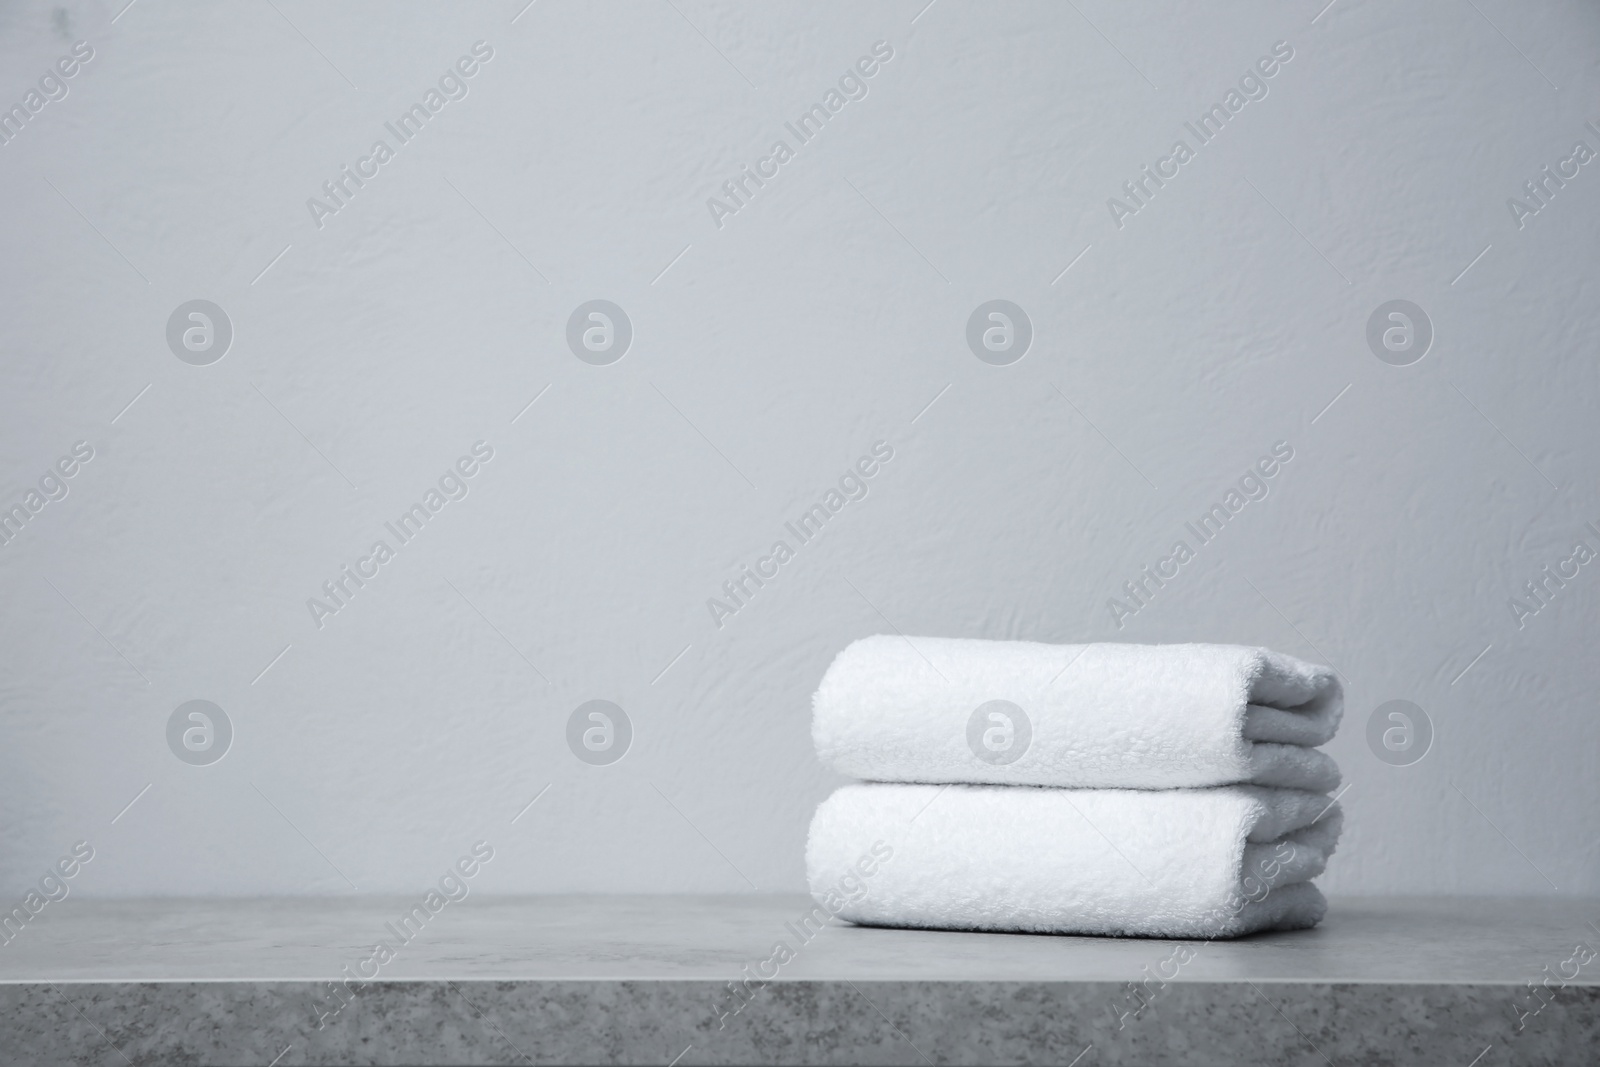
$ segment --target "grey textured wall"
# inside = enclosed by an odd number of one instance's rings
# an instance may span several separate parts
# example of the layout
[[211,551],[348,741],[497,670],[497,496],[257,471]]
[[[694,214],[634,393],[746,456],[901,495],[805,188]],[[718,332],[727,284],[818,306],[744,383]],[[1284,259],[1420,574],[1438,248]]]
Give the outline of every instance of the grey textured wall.
[[[0,505],[17,508],[1,551],[0,884],[13,898],[80,839],[96,850],[74,885],[88,894],[419,892],[478,838],[497,850],[477,883],[488,892],[798,889],[809,812],[835,783],[810,754],[808,698],[833,652],[871,631],[1035,639],[1255,642],[1335,665],[1348,680],[1347,723],[1331,750],[1347,771],[1348,834],[1324,882],[1333,891],[1598,892],[1595,657],[1600,509],[1595,477],[1600,173],[1600,14],[1591,3],[1409,2],[722,4],[196,4],[116,0],[0,9],[0,105],[15,105],[0,153],[3,261]],[[608,352],[569,345],[569,318],[593,299],[620,307]],[[1021,308],[1008,348],[969,347],[969,317],[992,299]],[[838,504],[821,534],[803,545],[784,527],[818,502]],[[1230,516],[1205,544],[1186,528],[1216,503]],[[773,575],[735,602],[721,591],[749,566]],[[419,503],[427,524],[406,540],[388,528]],[[815,104],[829,117],[807,140],[788,128]],[[404,140],[390,127],[416,103],[428,119]],[[1293,454],[1268,480],[1247,477],[1275,449]],[[610,700],[613,734],[575,708]]]

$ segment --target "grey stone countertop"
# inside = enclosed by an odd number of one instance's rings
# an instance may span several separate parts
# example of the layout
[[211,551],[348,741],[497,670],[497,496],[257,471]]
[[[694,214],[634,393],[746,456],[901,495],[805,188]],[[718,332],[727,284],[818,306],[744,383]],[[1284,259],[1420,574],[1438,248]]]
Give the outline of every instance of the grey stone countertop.
[[[836,922],[806,941],[797,930],[810,902],[803,896],[497,898],[475,894],[444,907],[406,942],[395,933],[410,901],[400,898],[308,898],[108,901],[73,897],[51,904],[0,947],[0,1062],[144,1063],[380,1063],[669,1063],[731,1062],[836,1063],[1052,1062],[1107,1063],[1455,1063],[1584,1063],[1600,1036],[1600,901],[1557,898],[1342,898],[1315,930],[1208,943],[859,928]],[[793,952],[772,982],[748,1000],[728,987],[772,957],[779,941]],[[340,997],[328,983],[350,973],[377,976]],[[381,966],[370,961],[379,940],[395,951]]]

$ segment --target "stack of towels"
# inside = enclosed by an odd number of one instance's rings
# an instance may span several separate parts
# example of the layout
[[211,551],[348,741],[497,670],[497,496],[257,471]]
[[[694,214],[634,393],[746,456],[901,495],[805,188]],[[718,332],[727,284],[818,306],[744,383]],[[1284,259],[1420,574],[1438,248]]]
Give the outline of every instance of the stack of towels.
[[874,636],[850,644],[831,664],[814,698],[813,739],[823,763],[862,782],[843,786],[819,806],[806,847],[810,891],[840,918],[869,926],[1202,938],[1312,927],[1325,915],[1326,901],[1310,880],[1321,873],[1338,840],[1343,814],[1329,794],[1340,782],[1337,764],[1317,747],[1333,738],[1342,714],[1342,687],[1333,671],[1261,648],[1218,645],[1075,645]]

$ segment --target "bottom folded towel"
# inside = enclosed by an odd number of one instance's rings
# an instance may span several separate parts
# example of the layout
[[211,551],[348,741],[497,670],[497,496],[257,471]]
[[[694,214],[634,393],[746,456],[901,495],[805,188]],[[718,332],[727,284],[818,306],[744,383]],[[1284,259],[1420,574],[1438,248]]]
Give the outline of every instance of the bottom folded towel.
[[1037,787],[865,783],[843,786],[819,806],[810,827],[806,859],[810,892],[834,915],[862,925],[968,930],[1209,938],[1314,926],[1325,914],[1326,901],[1309,880],[1322,872],[1341,832],[1342,810],[1326,796],[1299,790],[1248,786],[1154,791],[1061,789]]

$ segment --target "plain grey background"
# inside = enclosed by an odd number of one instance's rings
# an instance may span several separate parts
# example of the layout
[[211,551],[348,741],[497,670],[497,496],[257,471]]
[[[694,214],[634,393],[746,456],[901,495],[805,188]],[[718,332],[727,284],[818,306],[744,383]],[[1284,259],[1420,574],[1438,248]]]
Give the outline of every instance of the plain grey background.
[[[1346,770],[1348,831],[1322,883],[1330,892],[1592,893],[1599,890],[1594,649],[1598,571],[1589,565],[1521,620],[1511,598],[1594,533],[1600,168],[1586,165],[1520,226],[1507,201],[1583,142],[1600,151],[1600,14],[1591,3],[1407,2],[720,4],[202,4],[114,0],[0,8],[0,105],[18,104],[79,40],[95,54],[1,149],[0,504],[12,508],[80,440],[95,454],[0,552],[0,887],[14,897],[81,838],[97,850],[73,891],[91,895],[418,892],[480,837],[497,849],[476,885],[485,892],[799,890],[810,810],[837,782],[811,754],[808,700],[832,654],[866,633],[1262,644],[1335,665],[1348,680],[1348,717],[1330,750]],[[706,605],[880,439],[895,450],[869,486],[720,628]],[[320,629],[306,605],[480,440],[494,459]],[[1121,629],[1107,605],[1280,440],[1295,457]],[[967,348],[968,315],[996,298],[1021,306],[1035,333],[1024,359],[994,367]],[[567,348],[568,316],[596,298],[624,308],[635,334],[622,360],[595,367]],[[634,727],[625,757],[594,767],[568,749],[568,716],[587,700],[615,701]],[[1422,307],[1435,333],[1421,361],[1393,367],[1368,348],[1367,319],[1391,299]],[[168,316],[197,298],[224,309],[234,336],[221,361],[194,367],[167,347]],[[234,733],[223,760],[195,767],[168,749],[168,718],[191,699],[224,708]],[[1368,747],[1368,716],[1391,699],[1422,707],[1435,736],[1421,761],[1395,767]],[[1185,131],[1280,41],[1294,55],[1206,146]],[[494,54],[405,146],[385,130],[481,40]],[[881,40],[894,54],[805,146],[785,130]],[[306,202],[382,137],[396,154],[319,229]],[[1196,155],[1120,228],[1106,203],[1182,137]],[[706,201],[783,138],[795,157],[719,228]]]

